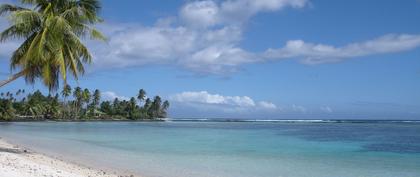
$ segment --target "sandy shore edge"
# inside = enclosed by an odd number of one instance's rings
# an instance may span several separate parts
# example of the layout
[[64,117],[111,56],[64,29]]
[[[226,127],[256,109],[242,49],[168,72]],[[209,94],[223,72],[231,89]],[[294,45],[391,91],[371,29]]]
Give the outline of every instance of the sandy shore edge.
[[65,161],[61,159],[51,157],[38,153],[17,145],[14,145],[1,138],[0,139],[0,177],[139,177],[129,174],[118,174],[115,172],[111,173],[103,170],[96,169],[73,163]]

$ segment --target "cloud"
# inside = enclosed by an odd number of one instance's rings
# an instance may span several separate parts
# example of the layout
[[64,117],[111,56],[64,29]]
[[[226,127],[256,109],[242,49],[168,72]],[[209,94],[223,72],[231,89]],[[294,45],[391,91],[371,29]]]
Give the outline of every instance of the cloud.
[[330,108],[332,107],[327,106],[324,106],[320,107],[321,111],[325,112],[326,113],[331,113],[334,111]]
[[420,46],[420,35],[396,34],[388,34],[375,39],[366,41],[364,42],[348,44],[342,47],[338,47],[330,45],[308,43],[301,40],[289,40],[283,48],[275,49],[269,49],[264,53],[265,57],[273,59],[296,58],[302,58],[301,62],[305,64],[317,64],[334,62],[338,62],[350,58],[367,56],[372,55],[398,52],[410,50]]
[[261,108],[268,109],[277,109],[277,106],[274,104],[270,102],[262,101],[258,102],[258,103]]
[[296,112],[305,113],[307,112],[307,109],[303,106],[293,104],[292,106],[292,110]]
[[250,18],[258,13],[263,12],[276,11],[288,6],[294,8],[302,8],[308,4],[308,0],[257,0],[259,1],[251,0],[232,0],[224,1],[219,4],[212,0],[206,0],[202,1],[196,1],[190,2],[184,5],[181,10],[180,13],[181,20],[188,25],[194,27],[211,27],[216,25],[227,24],[231,25],[232,24],[239,25],[249,20]]
[[219,8],[217,4],[213,1],[207,0],[209,1],[197,1],[188,3],[181,9],[180,14],[181,19],[188,25],[190,25],[193,27],[207,27],[212,26],[218,23],[219,23],[220,19],[219,14],[220,16]]
[[234,111],[257,110],[265,109],[269,110],[273,110],[278,109],[276,105],[270,102],[264,101],[255,102],[253,99],[248,96],[225,96],[218,94],[211,94],[206,91],[202,91],[194,92],[188,91],[190,92],[184,92],[172,95],[170,99],[175,102],[189,106],[198,107],[216,108],[222,110],[229,111],[236,110]]
[[[89,45],[95,55],[94,58],[94,66],[97,68],[116,68],[139,66],[150,64],[173,65],[182,67],[196,72],[218,74],[228,71],[238,65],[245,63],[253,62],[252,54],[245,51],[235,45],[241,38],[241,29],[232,26],[228,26],[217,29],[197,31],[183,26],[173,27],[162,26],[146,27],[130,24],[118,24],[112,25],[109,24],[98,27],[106,30],[110,39],[107,44],[103,44],[95,42],[90,42]],[[115,26],[123,27],[121,29],[111,29]]]
[[306,0],[235,0],[223,1],[205,0],[203,1],[191,1],[182,6],[177,17],[159,18],[154,26],[142,26],[138,24],[106,24],[99,27],[110,37],[109,44],[96,44],[91,45],[94,50],[94,64],[95,68],[133,67],[147,65],[167,65],[180,67],[199,74],[210,74],[223,75],[238,71],[244,64],[259,63],[289,59],[299,59],[301,63],[310,65],[343,61],[351,58],[390,53],[406,51],[416,48],[420,46],[420,35],[400,34],[389,34],[373,39],[362,42],[351,43],[341,46],[312,43],[301,40],[288,40],[283,48],[271,48],[259,53],[248,51],[240,47],[245,24],[253,16],[259,13],[278,11],[286,7],[297,8],[303,8],[310,3]]
[[277,11],[282,9],[286,7],[299,8],[303,8],[308,4],[309,0],[257,0],[259,1],[251,0],[232,0],[230,1],[225,1],[221,4],[223,19],[231,23],[240,22],[242,23],[247,21],[251,17],[259,13],[264,12]]
[[129,100],[130,98],[123,96],[121,96],[115,93],[116,92],[109,91],[105,91],[107,92],[103,92],[102,95],[102,99],[108,101],[112,101],[116,98],[118,98],[120,100]]
[[[99,44],[91,41],[89,46],[93,49],[94,57],[94,64],[96,69],[100,68],[131,67],[152,64],[179,66],[191,71],[198,73],[217,74],[223,74],[237,71],[241,65],[249,63],[261,62],[262,59],[256,54],[247,51],[239,47],[242,37],[244,28],[242,24],[247,21],[250,17],[260,12],[280,10],[285,7],[301,8],[305,6],[307,0],[269,0],[253,1],[247,0],[221,1],[206,0],[188,2],[182,7],[177,17],[170,17],[158,19],[155,25],[151,26],[144,26],[137,24],[105,24],[98,27],[106,33],[109,38],[108,44]],[[237,13],[246,13],[246,18],[239,14]]]
[[[200,1],[187,1],[180,9],[177,16],[172,16],[158,19],[154,25],[144,26],[137,23],[107,23],[98,25],[99,29],[104,32],[110,40],[106,43],[87,41],[89,48],[94,57],[92,66],[89,70],[95,70],[115,68],[136,67],[148,65],[165,65],[179,67],[198,74],[207,74],[224,75],[239,71],[245,64],[261,63],[272,61],[279,61],[287,59],[298,59],[301,63],[310,65],[343,61],[351,58],[390,53],[401,52],[411,50],[420,46],[420,35],[400,34],[389,34],[373,39],[362,42],[356,42],[341,46],[337,46],[319,43],[306,42],[302,40],[289,40],[282,48],[272,48],[258,52],[253,52],[240,48],[245,26],[252,17],[260,13],[274,12],[287,8],[304,8],[309,4],[309,0],[224,0],[220,1],[212,0],[202,0]],[[4,58],[10,56],[13,50],[20,44],[16,40],[0,44],[0,57]],[[0,17],[0,29],[4,29],[7,25],[4,19]]]
[[184,92],[174,95],[173,98],[174,101],[192,103],[209,104],[228,105],[233,106],[246,107],[250,107],[255,106],[255,103],[250,97],[246,96],[224,96],[217,94],[211,94],[206,91],[202,91],[198,92]]

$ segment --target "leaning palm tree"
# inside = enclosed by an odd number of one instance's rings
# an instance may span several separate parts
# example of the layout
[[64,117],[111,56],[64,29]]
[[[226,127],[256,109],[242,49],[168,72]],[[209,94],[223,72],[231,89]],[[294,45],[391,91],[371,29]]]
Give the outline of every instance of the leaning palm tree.
[[68,71],[77,79],[79,75],[84,73],[84,64],[91,62],[92,57],[87,48],[81,41],[81,37],[89,36],[93,39],[105,40],[105,37],[97,30],[91,26],[102,21],[98,16],[100,5],[98,0],[21,0],[21,3],[26,6],[31,6],[34,8],[27,8],[9,4],[4,4],[0,6],[0,15],[9,14],[11,26],[5,30],[0,35],[0,42],[10,39],[23,39],[24,41],[12,55],[10,65],[11,71],[18,71],[6,80],[0,82],[0,87],[20,77],[24,77],[27,83],[32,84],[39,78],[51,90],[58,89],[60,76],[66,84]]

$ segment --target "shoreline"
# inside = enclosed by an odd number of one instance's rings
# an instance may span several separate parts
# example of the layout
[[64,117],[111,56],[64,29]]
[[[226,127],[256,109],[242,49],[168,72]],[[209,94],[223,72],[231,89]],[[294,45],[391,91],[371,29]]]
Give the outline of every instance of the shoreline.
[[39,120],[27,119],[17,119],[15,120],[0,120],[0,123],[4,123],[23,122],[163,122],[166,120],[162,119],[140,119],[136,120],[124,119],[80,119],[76,120],[66,119],[43,119]]
[[93,168],[85,164],[81,164],[62,159],[63,158],[54,157],[41,153],[39,153],[28,148],[11,143],[0,136],[0,176],[15,177],[42,177],[46,176],[51,177],[141,177],[133,174],[117,172],[112,169],[103,169]]

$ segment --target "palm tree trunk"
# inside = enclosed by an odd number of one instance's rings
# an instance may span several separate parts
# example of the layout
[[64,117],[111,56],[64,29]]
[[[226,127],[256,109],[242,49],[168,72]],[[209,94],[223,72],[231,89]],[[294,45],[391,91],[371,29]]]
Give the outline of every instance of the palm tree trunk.
[[5,80],[1,81],[0,82],[0,87],[1,87],[11,82],[24,75],[24,71],[21,71],[11,76],[9,76],[9,78]]

